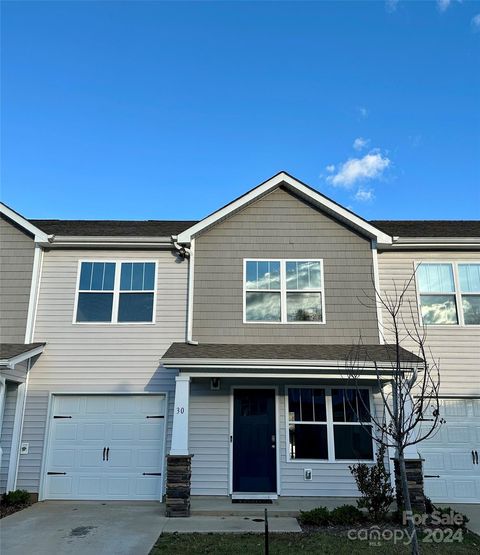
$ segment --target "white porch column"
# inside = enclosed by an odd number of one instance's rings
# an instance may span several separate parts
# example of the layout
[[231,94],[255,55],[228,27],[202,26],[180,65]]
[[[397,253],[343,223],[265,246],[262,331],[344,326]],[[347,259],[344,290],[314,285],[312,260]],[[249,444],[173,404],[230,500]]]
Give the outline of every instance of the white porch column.
[[190,377],[179,375],[176,379],[175,399],[171,446],[170,455],[176,456],[189,454],[188,445],[189,411],[189,399]]

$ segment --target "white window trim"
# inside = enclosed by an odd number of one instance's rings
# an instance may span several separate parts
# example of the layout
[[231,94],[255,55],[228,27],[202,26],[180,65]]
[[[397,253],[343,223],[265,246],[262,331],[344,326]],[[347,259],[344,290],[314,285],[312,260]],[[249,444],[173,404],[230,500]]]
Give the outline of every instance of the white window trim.
[[[300,258],[296,259],[266,258],[244,258],[243,263],[243,324],[256,325],[256,324],[265,325],[321,325],[326,324],[325,303],[324,270],[323,259],[317,258]],[[246,295],[247,291],[246,284],[246,270],[248,262],[280,262],[280,289],[270,290],[258,290],[258,292],[272,292],[280,293],[280,299],[281,317],[280,321],[248,321],[246,318]],[[316,293],[320,292],[321,296],[322,321],[287,321],[287,292],[293,293],[297,292],[302,293]],[[319,289],[299,290],[292,290],[287,291],[286,282],[286,262],[319,262],[321,274],[321,286]],[[249,289],[248,292],[257,292]]]
[[[107,326],[118,325],[122,326],[127,325],[154,325],[156,321],[157,292],[158,288],[157,280],[158,278],[158,261],[146,259],[115,259],[117,260],[96,258],[94,259],[82,259],[78,261],[75,297],[72,324],[79,325],[88,325]],[[112,320],[108,322],[98,322],[90,321],[80,322],[76,321],[79,295],[81,291],[79,290],[81,269],[83,262],[98,263],[115,263],[115,275],[113,291],[92,291],[90,292],[113,293],[112,314]],[[136,321],[134,322],[118,322],[118,309],[121,290],[120,291],[121,265],[124,263],[152,263],[155,265],[154,270],[153,309],[152,310],[152,320],[143,322]],[[147,293],[153,292],[148,290]]]
[[[303,384],[301,385],[290,385],[285,387],[285,437],[286,459],[287,463],[296,464],[344,464],[371,463],[375,463],[375,447],[373,438],[371,438],[373,459],[335,459],[334,425],[356,425],[361,426],[361,423],[343,422],[333,422],[332,389],[356,389],[344,385],[326,386],[314,384],[311,385]],[[328,459],[292,459],[290,456],[289,441],[290,443],[289,432],[289,393],[290,389],[325,389],[326,411],[327,422],[303,422],[300,424],[327,425],[327,435]],[[358,388],[368,390],[369,394],[370,412],[374,411],[372,388],[368,386],[363,386]],[[372,426],[372,432],[375,433],[374,422],[364,423]]]
[[[429,260],[425,261],[414,261],[415,281],[419,324],[429,329],[472,328],[480,328],[480,324],[465,324],[464,318],[462,298],[463,295],[480,295],[480,292],[476,293],[468,292],[463,294],[460,290],[460,283],[458,269],[458,265],[476,265],[480,264],[480,260],[461,260],[457,261],[447,260]],[[424,324],[422,315],[421,298],[422,295],[449,295],[454,296],[457,308],[457,317],[458,323],[454,324]],[[436,264],[451,265],[454,282],[454,292],[435,292],[421,293],[418,281],[417,269],[421,265],[431,265]]]

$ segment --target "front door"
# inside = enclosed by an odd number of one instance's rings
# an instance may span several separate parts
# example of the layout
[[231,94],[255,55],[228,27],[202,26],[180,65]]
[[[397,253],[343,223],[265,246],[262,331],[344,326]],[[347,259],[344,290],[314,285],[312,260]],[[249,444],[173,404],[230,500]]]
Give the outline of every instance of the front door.
[[276,493],[276,437],[275,414],[275,389],[234,389],[233,458],[233,493],[245,492],[252,493]]

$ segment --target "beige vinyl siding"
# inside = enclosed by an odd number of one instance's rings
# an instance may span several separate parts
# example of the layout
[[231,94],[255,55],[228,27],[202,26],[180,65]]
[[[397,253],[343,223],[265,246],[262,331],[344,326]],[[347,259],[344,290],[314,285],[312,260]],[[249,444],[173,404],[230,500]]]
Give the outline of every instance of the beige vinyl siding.
[[1,215],[0,220],[0,342],[5,343],[24,343],[31,285],[34,254],[34,243],[33,238],[20,229],[13,222]]
[[[440,394],[445,395],[480,395],[480,326],[427,326],[427,347],[431,350],[433,357],[440,361],[441,383]],[[415,262],[430,261],[444,261],[448,262],[465,261],[480,262],[480,252],[470,252],[466,251],[454,252],[439,251],[435,252],[415,251],[385,251],[378,254],[381,293],[393,295],[395,282],[398,289],[408,281],[414,271]],[[414,280],[408,290],[402,316],[408,325],[413,324],[409,304],[411,303],[415,317],[419,323],[419,314],[416,293],[416,285]],[[408,349],[415,349],[413,344],[407,337],[402,345]],[[387,339],[392,340],[387,331]],[[387,317],[384,312],[385,323]]]
[[[210,343],[331,343],[344,344],[358,341],[360,332],[365,343],[379,343],[376,308],[363,306],[359,300],[363,293],[373,294],[372,275],[372,254],[370,241],[281,188],[274,191],[198,236],[195,240],[195,254],[193,340]],[[244,258],[297,259],[324,259],[325,308],[326,324],[243,324],[243,262]]]
[[[332,463],[320,462],[287,461],[286,386],[312,387],[312,382],[301,382],[293,380],[280,384],[267,379],[250,380],[249,379],[221,379],[221,388],[218,392],[210,390],[210,379],[193,379],[191,385],[189,432],[189,444],[192,455],[192,495],[229,495],[230,455],[231,386],[240,387],[270,386],[279,388],[277,398],[279,434],[277,444],[279,448],[280,490],[281,496],[333,496],[352,497],[359,495],[356,485],[348,468],[349,462],[336,462]],[[374,395],[375,410],[381,415],[382,408],[380,395]],[[304,468],[313,469],[313,481],[304,481]],[[317,381],[315,387],[322,387]],[[321,382],[326,386],[332,383]]]
[[[29,443],[29,453],[20,457],[17,486],[38,493],[50,394],[55,393],[95,393],[164,392],[169,394],[168,418],[166,423],[167,435],[167,453],[169,449],[174,398],[175,372],[160,367],[160,358],[173,341],[185,341],[188,262],[179,261],[171,251],[106,251],[65,249],[46,252],[44,256],[34,340],[48,342],[45,350],[30,372],[22,440]],[[78,262],[83,259],[94,260],[156,260],[158,265],[157,282],[156,324],[72,324],[78,268]]]
[[1,433],[1,438],[0,445],[2,449],[2,458],[0,470],[0,493],[4,493],[6,489],[11,449],[17,397],[17,392],[18,384],[13,382],[7,381],[6,386],[5,401],[3,419]]

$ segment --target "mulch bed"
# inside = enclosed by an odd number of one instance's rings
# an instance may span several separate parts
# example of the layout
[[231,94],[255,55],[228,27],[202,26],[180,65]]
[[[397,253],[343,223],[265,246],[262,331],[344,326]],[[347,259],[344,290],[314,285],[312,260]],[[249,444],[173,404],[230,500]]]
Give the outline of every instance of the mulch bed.
[[32,504],[31,503],[27,503],[25,504],[20,505],[6,506],[0,503],[0,519],[4,518],[28,507]]

